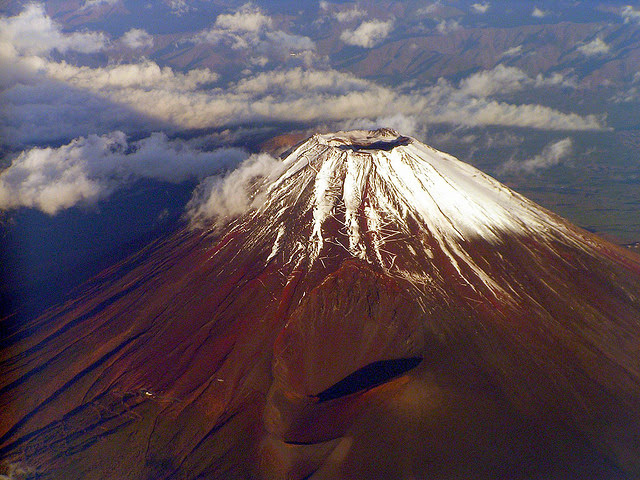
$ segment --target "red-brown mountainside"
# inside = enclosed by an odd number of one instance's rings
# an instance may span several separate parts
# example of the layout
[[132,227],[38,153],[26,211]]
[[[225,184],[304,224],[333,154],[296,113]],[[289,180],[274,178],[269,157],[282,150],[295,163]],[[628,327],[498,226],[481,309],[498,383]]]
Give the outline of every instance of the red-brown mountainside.
[[257,199],[254,209],[224,227],[205,232],[185,230],[100,275],[81,297],[27,324],[2,344],[0,396],[0,454],[5,464],[34,468],[44,478],[67,479],[341,478],[630,479],[640,477],[640,257],[573,226],[458,160],[390,130],[317,135],[295,149],[283,162],[282,171]]

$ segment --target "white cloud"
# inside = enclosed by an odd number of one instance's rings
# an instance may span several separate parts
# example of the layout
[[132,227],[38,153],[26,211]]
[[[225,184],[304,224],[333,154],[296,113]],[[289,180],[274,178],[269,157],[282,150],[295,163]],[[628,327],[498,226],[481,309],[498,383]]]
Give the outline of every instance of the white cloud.
[[428,15],[426,16],[432,15],[438,12],[438,10],[442,7],[441,2],[440,0],[437,1],[419,9],[415,12],[419,15]]
[[98,7],[103,5],[112,6],[120,2],[120,0],[86,0],[80,8],[80,10],[90,9],[93,8]]
[[610,51],[610,46],[605,43],[600,37],[598,37],[586,44],[578,47],[578,51],[587,56],[593,56],[605,54]]
[[[301,122],[316,124],[365,120],[375,121],[396,116],[407,118],[419,125],[442,123],[470,126],[485,125],[503,125],[549,129],[581,130],[602,128],[602,119],[592,115],[582,116],[537,105],[519,105],[496,100],[494,96],[536,86],[555,85],[570,86],[570,82],[561,75],[530,77],[519,69],[501,66],[469,76],[457,84],[442,79],[430,86],[407,85],[399,89],[390,88],[334,70],[293,68],[254,74],[247,70],[243,79],[234,83],[220,84],[217,74],[205,68],[181,73],[146,59],[137,63],[96,67],[78,66],[44,56],[21,54],[8,42],[0,42],[0,102],[4,107],[0,112],[1,137],[9,144],[15,146],[54,141],[68,142],[72,138],[121,130],[127,133],[167,130],[218,128],[268,122]],[[281,35],[280,43],[292,40]]]
[[513,47],[503,52],[501,56],[504,57],[516,56],[521,54],[522,52],[522,45],[518,45],[518,46]]
[[494,125],[528,127],[552,130],[578,130],[602,128],[602,120],[594,115],[581,116],[573,113],[563,113],[551,108],[535,104],[515,105],[493,99],[494,94],[516,92],[526,88],[553,85],[571,86],[571,82],[558,75],[547,77],[539,76],[533,79],[517,68],[500,66],[492,70],[479,72],[460,81],[458,87],[444,79],[439,79],[435,85],[422,91],[421,108],[430,123],[448,123],[467,126]]
[[360,9],[356,6],[352,7],[353,8],[338,11],[333,14],[334,17],[338,22],[343,23],[350,22],[364,17],[367,15],[366,11]]
[[365,48],[371,48],[384,40],[391,32],[393,28],[393,20],[383,21],[379,20],[363,21],[355,30],[345,30],[341,33],[340,38],[346,44],[358,46]]
[[180,16],[192,9],[187,3],[186,0],[166,0],[166,2],[173,14]]
[[[181,74],[147,61],[147,63],[96,68],[77,67],[62,63],[49,62],[39,69],[40,75],[33,86],[17,85],[0,94],[0,101],[11,107],[0,113],[0,124],[4,126],[4,137],[20,142],[37,135],[51,139],[81,135],[106,128],[136,130],[136,118],[121,106],[132,109],[142,118],[159,122],[157,128],[191,129],[210,128],[258,122],[338,122],[365,118],[374,119],[400,114],[418,118],[421,123],[450,123],[460,125],[508,125],[546,129],[598,129],[602,124],[598,117],[572,114],[537,105],[514,105],[492,99],[498,84],[503,92],[563,81],[562,76],[530,78],[517,69],[501,67],[494,71],[480,72],[462,81],[458,87],[443,79],[432,86],[403,93],[351,75],[333,70],[306,70],[299,68],[261,73],[222,88],[211,84],[216,78],[215,74],[204,69]],[[98,103],[88,95],[105,100]]]
[[621,15],[624,19],[624,23],[636,22],[640,23],[640,11],[629,5],[626,6],[621,9]]
[[623,103],[638,102],[640,99],[640,89],[637,87],[631,87],[630,89],[624,90],[618,92],[609,99],[616,103]]
[[103,33],[87,32],[63,33],[60,26],[47,15],[42,4],[31,3],[18,15],[11,17],[0,18],[0,42],[10,44],[17,53],[24,55],[33,55],[46,54],[54,50],[61,52],[74,51],[85,53],[95,52],[105,48],[106,38]]
[[145,48],[149,48],[153,47],[154,41],[152,36],[143,29],[132,28],[123,35],[122,40],[123,43],[130,48],[134,49]]
[[544,147],[541,153],[533,158],[524,161],[518,162],[512,159],[505,163],[501,169],[505,172],[520,172],[531,173],[554,166],[558,165],[567,159],[573,153],[573,141],[568,137],[561,140],[551,143]]
[[91,204],[110,195],[113,191],[139,178],[150,178],[163,181],[178,183],[191,179],[200,179],[212,174],[235,166],[247,156],[243,151],[236,149],[225,149],[208,152],[195,149],[187,142],[179,140],[169,140],[163,133],[155,133],[144,139],[129,143],[125,134],[117,131],[107,135],[82,137],[58,148],[33,148],[22,153],[0,175],[0,209],[27,207],[38,208],[49,215],[78,204]]
[[242,214],[251,208],[259,206],[263,197],[256,194],[263,182],[267,183],[275,179],[283,170],[285,164],[265,153],[252,155],[237,168],[225,176],[211,176],[202,181],[195,190],[187,206],[187,215],[191,220],[192,224],[199,226],[205,224],[209,227],[216,224],[220,225],[230,218]]
[[275,31],[265,32],[265,38],[267,39],[269,48],[277,47],[280,49],[287,51],[300,52],[315,50],[315,43],[309,37],[292,34],[279,30],[273,30]]
[[64,82],[66,84],[85,89],[110,94],[119,90],[129,92],[136,90],[151,92],[163,91],[186,92],[196,90],[203,85],[213,83],[218,80],[218,74],[206,68],[193,69],[185,73],[176,72],[169,67],[160,67],[154,61],[144,60],[140,63],[124,64],[93,68],[85,66],[78,67],[64,62],[50,62],[44,68],[49,78]]
[[449,20],[442,20],[437,24],[436,28],[439,33],[443,34],[447,34],[451,32],[459,30],[462,28],[458,20],[451,19]]
[[491,70],[485,70],[471,75],[460,82],[460,91],[466,95],[478,97],[485,97],[494,95],[497,93],[509,93],[521,90],[526,84],[530,83],[530,78],[525,72],[515,67],[506,67],[500,64]]
[[533,10],[531,14],[533,17],[537,18],[541,18],[545,17],[548,13],[548,12],[541,9],[536,6]]
[[472,8],[475,13],[482,14],[486,13],[490,7],[490,6],[489,2],[485,2],[481,3],[475,3],[471,5]]
[[273,49],[271,50],[302,51],[315,49],[315,44],[309,37],[288,33],[274,28],[272,19],[263,13],[261,9],[252,4],[245,4],[232,14],[222,14],[217,17],[212,27],[195,35],[192,40],[200,43],[225,44],[236,50],[252,49],[256,50]]
[[539,73],[535,79],[530,77],[522,70],[516,67],[510,67],[500,64],[491,70],[484,70],[471,75],[460,81],[459,87],[462,94],[474,97],[488,97],[497,94],[507,94],[534,87],[558,86],[570,87],[574,86],[572,80],[565,78],[562,74],[556,73],[546,77]]
[[233,14],[222,14],[217,17],[214,26],[221,29],[236,32],[258,32],[266,28],[270,28],[272,24],[271,18],[263,14],[259,8],[251,4],[246,4]]

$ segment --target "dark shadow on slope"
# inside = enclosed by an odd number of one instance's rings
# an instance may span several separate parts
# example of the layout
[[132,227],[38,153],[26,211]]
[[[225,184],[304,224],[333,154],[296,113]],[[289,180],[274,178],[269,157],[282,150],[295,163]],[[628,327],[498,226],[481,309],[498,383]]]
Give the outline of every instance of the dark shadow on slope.
[[412,357],[379,361],[370,364],[349,375],[316,396],[319,402],[324,402],[352,394],[361,391],[370,389],[387,382],[392,379],[414,368],[420,364],[423,359],[419,357]]

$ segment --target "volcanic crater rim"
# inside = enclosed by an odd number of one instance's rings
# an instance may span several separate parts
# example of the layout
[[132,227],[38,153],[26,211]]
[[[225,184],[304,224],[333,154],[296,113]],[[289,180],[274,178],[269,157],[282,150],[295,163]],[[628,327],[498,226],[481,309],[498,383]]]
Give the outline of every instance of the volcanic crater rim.
[[412,143],[413,139],[407,136],[401,135],[395,130],[387,128],[366,131],[364,130],[345,132],[339,132],[331,134],[321,135],[316,136],[319,143],[325,145],[336,148],[343,151],[390,151],[399,146],[406,146]]

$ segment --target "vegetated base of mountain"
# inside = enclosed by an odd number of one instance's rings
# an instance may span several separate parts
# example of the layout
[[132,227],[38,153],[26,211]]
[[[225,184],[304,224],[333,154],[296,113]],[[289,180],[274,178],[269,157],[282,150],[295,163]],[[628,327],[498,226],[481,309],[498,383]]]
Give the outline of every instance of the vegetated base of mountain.
[[252,210],[227,225],[203,230],[184,229],[99,275],[78,298],[48,312],[2,341],[0,388],[0,454],[6,467],[42,478],[69,479],[324,478],[633,479],[640,475],[640,257],[579,229],[460,161],[390,130],[317,135],[298,146],[266,182]]

